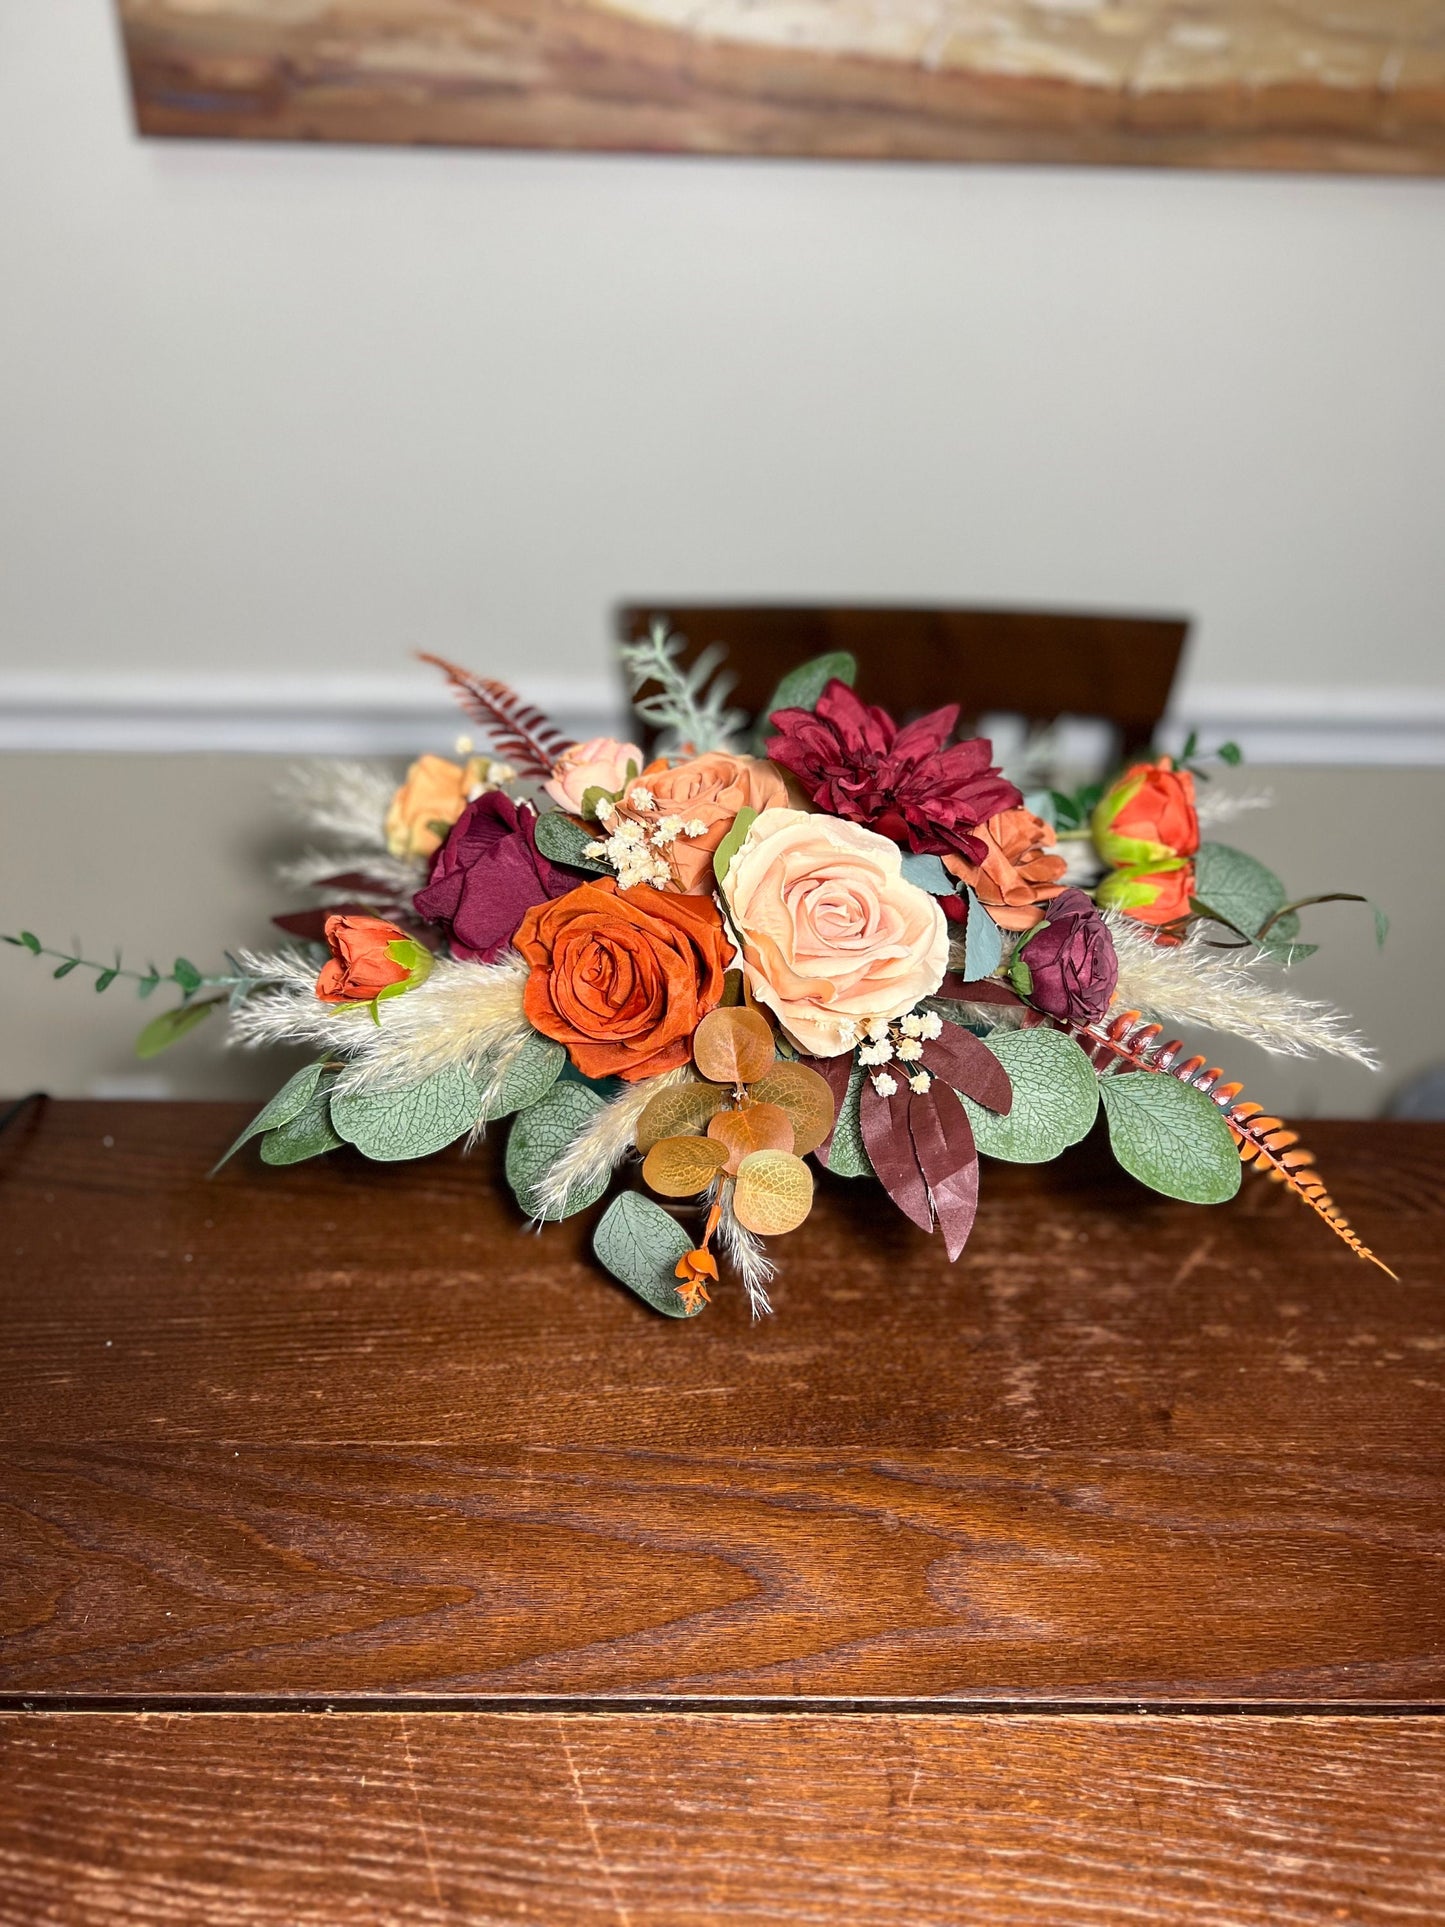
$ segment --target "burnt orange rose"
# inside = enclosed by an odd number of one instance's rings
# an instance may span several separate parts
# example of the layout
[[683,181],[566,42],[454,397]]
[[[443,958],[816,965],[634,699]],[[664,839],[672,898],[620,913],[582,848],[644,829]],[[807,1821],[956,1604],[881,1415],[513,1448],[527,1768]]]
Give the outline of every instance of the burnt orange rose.
[[366,1003],[412,982],[418,959],[427,954],[396,925],[370,916],[338,914],[327,917],[323,933],[333,956],[322,966],[315,985],[316,998],[331,1003]]
[[1167,925],[1188,915],[1195,884],[1195,873],[1192,865],[1181,860],[1154,871],[1115,870],[1103,879],[1095,893],[1099,906],[1119,911],[1136,921],[1155,926]]
[[1167,867],[1170,859],[1190,857],[1198,850],[1200,838],[1193,776],[1188,770],[1177,770],[1167,755],[1156,762],[1133,765],[1107,790],[1094,811],[1091,828],[1098,853],[1113,867],[1146,871]]
[[1018,807],[997,813],[975,828],[972,834],[985,844],[987,853],[978,864],[958,855],[944,857],[945,868],[972,888],[997,925],[1012,932],[1030,929],[1043,919],[1042,905],[1060,894],[1067,863],[1062,856],[1045,854],[1045,846],[1053,841],[1050,826],[1026,808]]
[[537,1031],[565,1045],[576,1068],[591,1079],[615,1076],[631,1081],[679,1067],[689,1060],[692,1035],[701,1017],[721,1002],[726,961],[731,949],[712,900],[661,891],[644,884],[621,890],[611,878],[581,885],[564,896],[527,910],[513,942],[532,969],[524,993],[524,1014]]

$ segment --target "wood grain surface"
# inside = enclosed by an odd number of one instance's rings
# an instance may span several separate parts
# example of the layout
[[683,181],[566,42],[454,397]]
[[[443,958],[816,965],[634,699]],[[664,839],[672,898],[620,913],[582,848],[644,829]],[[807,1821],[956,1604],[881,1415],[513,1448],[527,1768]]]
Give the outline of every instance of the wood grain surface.
[[1318,1125],[1310,1133],[1339,1201],[1402,1274],[1399,1285],[1356,1260],[1290,1199],[1260,1181],[1215,1211],[1167,1204],[1132,1186],[1093,1143],[1046,1171],[991,1165],[977,1233],[957,1267],[867,1188],[828,1183],[806,1234],[788,1241],[776,1319],[753,1327],[735,1293],[690,1325],[657,1319],[587,1261],[585,1223],[526,1235],[496,1177],[494,1150],[390,1169],[339,1156],[277,1173],[241,1160],[208,1184],[202,1174],[242,1121],[235,1107],[59,1105],[0,1139],[0,1506],[0,1691],[16,1698],[112,1695],[149,1704],[203,1703],[208,1696],[988,1700],[1297,1704],[1445,1700],[1445,1342],[1439,1249],[1445,1132],[1436,1127]]
[[850,1927],[1070,1927],[1209,1927],[1432,1923],[1445,1917],[1445,1857],[1438,1817],[1445,1794],[1445,1720],[797,1716],[224,1715],[125,1717],[67,1714],[0,1718],[0,1923],[5,1927],[167,1926],[404,1927],[521,1922],[687,1927],[689,1923],[850,1923]]

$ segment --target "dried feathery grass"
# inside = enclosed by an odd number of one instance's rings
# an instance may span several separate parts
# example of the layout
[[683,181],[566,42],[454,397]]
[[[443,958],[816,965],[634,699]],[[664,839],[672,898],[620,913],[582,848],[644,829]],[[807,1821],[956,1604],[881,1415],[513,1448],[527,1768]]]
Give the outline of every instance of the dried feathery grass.
[[1201,828],[1213,828],[1231,821],[1244,813],[1272,807],[1275,801],[1274,792],[1266,788],[1234,792],[1228,792],[1211,786],[1205,790],[1196,789],[1196,813]]
[[695,1080],[695,1074],[688,1065],[630,1085],[605,1105],[572,1141],[535,1187],[536,1216],[540,1219],[548,1209],[559,1209],[570,1194],[591,1186],[612,1172],[634,1146],[637,1123],[648,1102],[661,1090]]
[[733,1182],[725,1181],[722,1187],[722,1212],[719,1224],[719,1240],[722,1252],[738,1275],[747,1294],[754,1320],[773,1311],[766,1288],[777,1274],[777,1266],[768,1255],[761,1239],[741,1224],[733,1209]]
[[325,760],[293,767],[281,784],[281,796],[314,831],[337,839],[346,850],[385,852],[384,819],[397,787],[397,774],[387,765],[343,760]]
[[1304,1057],[1319,1053],[1347,1058],[1374,1070],[1379,1062],[1367,1043],[1348,1027],[1347,1016],[1329,1004],[1305,999],[1267,979],[1272,966],[1256,952],[1211,949],[1198,928],[1177,945],[1158,944],[1127,917],[1107,911],[1104,915],[1119,959],[1119,976],[1112,1007],[1134,1008],[1169,1026],[1198,1025],[1251,1042],[1276,1055]]
[[[309,850],[300,857],[277,866],[275,873],[279,881],[289,889],[322,890],[323,894],[337,899],[356,896],[356,891],[337,890],[325,881],[358,865],[336,851]],[[379,848],[361,853],[352,849],[350,856],[364,855],[364,874],[392,888],[398,900],[411,898],[427,881],[427,864],[423,859],[397,859]]]
[[489,965],[437,959],[428,978],[404,995],[381,1003],[377,1023],[366,1006],[335,1006],[319,1003],[314,994],[314,969],[301,960],[283,985],[251,995],[231,1013],[231,1041],[242,1045],[319,1044],[349,1058],[335,1085],[338,1091],[402,1089],[453,1065],[474,1070],[495,1057],[509,1061],[532,1033],[521,1008],[527,967],[512,953]]

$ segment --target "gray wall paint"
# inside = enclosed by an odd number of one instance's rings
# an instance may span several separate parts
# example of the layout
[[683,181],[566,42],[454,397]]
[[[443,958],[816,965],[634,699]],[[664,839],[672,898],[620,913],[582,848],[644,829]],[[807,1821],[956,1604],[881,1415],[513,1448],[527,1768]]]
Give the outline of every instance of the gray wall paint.
[[417,643],[461,654],[494,672],[595,673],[604,665],[606,607],[626,593],[1080,603],[1183,609],[1199,617],[1196,682],[1443,687],[1445,400],[1438,353],[1445,302],[1445,183],[168,144],[135,139],[107,0],[0,0],[0,542],[0,673],[393,672]]

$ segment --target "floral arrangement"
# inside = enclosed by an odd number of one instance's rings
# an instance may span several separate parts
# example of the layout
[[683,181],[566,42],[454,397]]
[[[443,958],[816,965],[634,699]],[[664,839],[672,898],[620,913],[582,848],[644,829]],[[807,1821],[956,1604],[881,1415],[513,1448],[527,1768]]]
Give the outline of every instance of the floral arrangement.
[[130,977],[143,997],[170,983],[182,999],[143,1031],[138,1048],[150,1055],[222,1009],[239,1044],[307,1046],[317,1054],[273,1096],[228,1155],[256,1137],[264,1163],[286,1165],[348,1145],[379,1161],[422,1157],[509,1118],[505,1172],[522,1211],[540,1225],[595,1206],[634,1159],[641,1167],[599,1215],[593,1245],[602,1265],[660,1312],[685,1318],[701,1311],[726,1264],[761,1313],[775,1268],[766,1243],[806,1221],[818,1170],[879,1184],[895,1206],[958,1257],[979,1206],[980,1158],[1051,1160],[1087,1134],[1101,1108],[1114,1154],[1132,1175],[1165,1196],[1207,1205],[1228,1200],[1249,1163],[1292,1191],[1359,1255],[1378,1264],[1335,1207],[1294,1133],[1164,1030],[1193,1023],[1290,1054],[1324,1051],[1373,1062],[1337,1011],[1296,995],[1285,974],[1315,947],[1299,940],[1299,909],[1271,871],[1201,831],[1227,811],[1202,807],[1196,747],[1131,766],[1106,785],[1025,795],[995,765],[988,740],[955,740],[957,705],[901,725],[854,693],[853,659],[829,655],[787,674],[751,737],[710,651],[690,667],[663,625],[624,653],[639,714],[659,739],[651,761],[630,741],[570,742],[504,685],[438,662],[495,754],[422,755],[401,782],[347,763],[303,773],[295,802],[325,846],[285,873],[314,905],[276,919],[291,942],[207,976],[187,960],[141,972],[48,950],[29,931],[8,941],[94,973],[96,990]]

